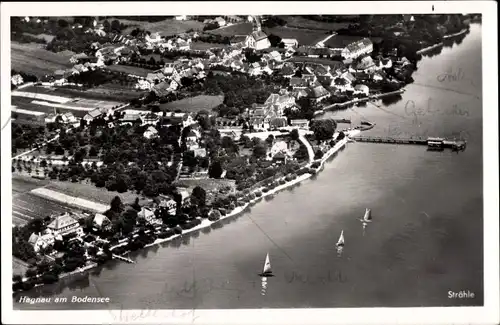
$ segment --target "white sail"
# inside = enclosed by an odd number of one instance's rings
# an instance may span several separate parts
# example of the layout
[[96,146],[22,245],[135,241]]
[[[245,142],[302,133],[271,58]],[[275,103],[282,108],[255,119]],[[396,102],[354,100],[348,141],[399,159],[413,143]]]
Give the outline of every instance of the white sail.
[[270,262],[269,253],[267,253],[265,262],[263,270],[263,274],[271,273],[272,272],[271,270],[271,266]]
[[341,234],[337,243],[337,246],[343,246],[344,244],[344,238],[343,231],[342,229]]
[[366,208],[365,214],[363,220],[365,222],[371,222],[372,219],[371,214],[371,209]]

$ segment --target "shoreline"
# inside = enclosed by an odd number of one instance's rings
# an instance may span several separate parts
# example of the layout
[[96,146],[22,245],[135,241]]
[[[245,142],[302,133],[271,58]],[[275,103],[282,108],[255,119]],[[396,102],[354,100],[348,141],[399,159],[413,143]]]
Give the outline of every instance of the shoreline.
[[[158,238],[153,242],[144,246],[142,249],[168,242],[193,232],[198,231],[211,226],[221,221],[238,215],[246,211],[248,207],[259,202],[266,197],[274,195],[278,192],[304,181],[315,175],[322,170],[326,161],[343,148],[345,147],[350,137],[361,132],[360,130],[350,130],[346,132],[346,136],[333,147],[325,153],[325,155],[319,160],[320,166],[314,170],[317,172],[315,174],[305,173],[290,181],[276,187],[266,192],[261,191],[265,188],[265,186],[261,186],[253,190],[249,194],[258,192],[262,193],[262,195],[251,200],[242,206],[238,206],[230,212],[216,220],[212,221],[208,219],[203,219],[201,223],[193,228],[183,230],[181,234],[175,234],[167,238]],[[83,273],[87,271],[101,266],[97,263],[92,261],[90,264],[68,273],[61,273],[59,276],[59,280],[75,274]],[[23,292],[29,292],[31,289],[27,291],[21,290],[13,293],[13,295],[19,294]],[[314,160],[305,165],[306,168],[311,168],[311,166],[314,162]],[[124,242],[111,247],[114,248],[128,244]],[[34,288],[46,285],[45,283],[35,284]],[[130,253],[130,251],[127,251],[119,255],[121,256]],[[277,180],[285,179],[286,176],[282,176]],[[29,279],[23,278],[23,282]]]

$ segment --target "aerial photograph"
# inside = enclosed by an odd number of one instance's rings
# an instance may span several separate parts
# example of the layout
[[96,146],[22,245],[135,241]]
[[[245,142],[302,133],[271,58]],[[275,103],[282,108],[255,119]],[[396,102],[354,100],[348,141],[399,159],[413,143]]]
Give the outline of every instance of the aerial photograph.
[[414,307],[484,306],[483,107],[482,14],[262,15],[164,15],[160,12],[150,16],[10,16],[12,225],[12,309],[18,310],[208,309]]

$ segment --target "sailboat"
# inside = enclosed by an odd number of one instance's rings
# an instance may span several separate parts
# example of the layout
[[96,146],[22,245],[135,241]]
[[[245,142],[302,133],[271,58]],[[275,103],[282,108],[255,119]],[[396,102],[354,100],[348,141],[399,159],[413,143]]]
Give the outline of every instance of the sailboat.
[[368,223],[372,221],[371,210],[371,209],[366,208],[365,213],[363,219],[360,219],[360,221],[364,223]]
[[259,276],[264,277],[270,277],[274,276],[272,273],[271,265],[270,262],[269,253],[267,253],[263,270],[263,272],[259,274]]
[[344,238],[343,231],[342,229],[341,234],[338,241],[336,245],[338,247],[344,247]]

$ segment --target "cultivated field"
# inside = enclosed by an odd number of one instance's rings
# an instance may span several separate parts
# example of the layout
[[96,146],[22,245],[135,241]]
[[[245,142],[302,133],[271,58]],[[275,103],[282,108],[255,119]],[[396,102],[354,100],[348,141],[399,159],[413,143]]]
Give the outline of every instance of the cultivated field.
[[131,99],[139,97],[144,91],[138,91],[129,87],[122,86],[114,84],[104,84],[94,88],[92,88],[82,91],[76,89],[66,88],[60,88],[56,89],[56,93],[77,97],[99,100],[104,100],[121,102],[122,101],[127,101]]
[[315,44],[328,36],[325,31],[321,30],[314,30],[294,28],[285,27],[279,26],[280,27],[266,28],[265,27],[264,32],[268,35],[273,34],[282,38],[292,38],[297,39],[299,45],[311,45]]
[[146,69],[144,68],[125,65],[111,65],[106,67],[106,69],[113,71],[125,73],[139,76],[144,77],[146,77],[148,73],[152,73],[154,71],[152,70]]
[[201,110],[205,110],[209,111],[221,104],[225,98],[222,96],[215,96],[202,95],[194,97],[188,98],[180,100],[159,105],[162,110],[166,109],[170,111],[180,110],[183,112],[197,112]]
[[287,22],[286,26],[293,28],[293,27],[298,28],[314,30],[323,30],[325,31],[336,30],[348,27],[349,23],[344,23],[322,22],[309,19],[299,16],[287,16],[283,17]]
[[26,271],[29,269],[29,265],[25,262],[13,256],[12,259],[13,257],[12,263],[13,261],[13,275],[19,274],[18,275],[24,276]]
[[57,181],[51,181],[45,188],[63,193],[72,196],[77,196],[85,199],[91,201],[97,202],[103,204],[109,205],[111,201],[115,196],[119,196],[124,203],[133,203],[136,197],[142,198],[141,196],[130,191],[123,193],[119,193],[115,191],[109,191],[104,188],[98,188],[91,184],[80,183],[76,183]]
[[199,31],[203,30],[204,24],[195,20],[178,21],[174,19],[168,19],[158,22],[134,21],[130,20],[120,19],[120,21],[129,26],[121,33],[126,34],[130,34],[130,32],[136,28],[140,28],[151,32],[152,33],[159,32],[161,36],[166,36],[184,33],[190,30]]
[[[101,98],[91,99],[85,91],[71,90],[71,94],[64,94],[61,88],[52,88],[31,86],[25,89],[21,92],[13,92],[11,98],[12,105],[16,106],[18,109],[22,109],[32,111],[48,113],[52,113],[56,107],[60,112],[71,112],[76,116],[80,117],[84,115],[89,111],[98,107],[111,108],[125,104],[123,102],[106,100]],[[124,99],[117,96],[117,99]]]
[[55,70],[69,68],[73,65],[68,61],[74,53],[69,51],[55,53],[45,50],[43,44],[30,43],[22,44],[15,42],[11,42],[11,69],[33,74],[40,77],[45,75],[54,73]]
[[223,36],[227,36],[230,37],[236,35],[247,35],[251,33],[252,33],[253,28],[253,24],[249,22],[244,22],[246,23],[240,23],[225,27],[222,27],[214,30],[206,31],[206,33],[215,34]]

